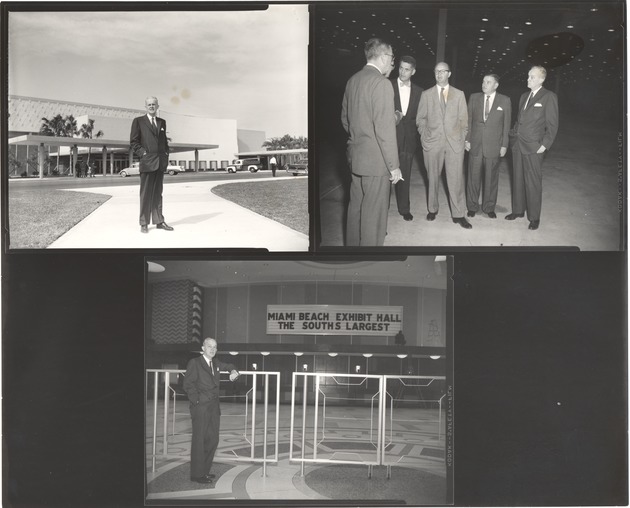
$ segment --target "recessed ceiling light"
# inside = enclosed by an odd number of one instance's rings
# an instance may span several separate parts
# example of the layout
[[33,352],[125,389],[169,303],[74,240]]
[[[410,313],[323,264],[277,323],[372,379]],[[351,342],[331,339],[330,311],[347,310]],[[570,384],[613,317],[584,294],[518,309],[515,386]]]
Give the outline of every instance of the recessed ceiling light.
[[481,20],[484,22],[487,22],[488,20],[488,18],[487,17],[483,17]]

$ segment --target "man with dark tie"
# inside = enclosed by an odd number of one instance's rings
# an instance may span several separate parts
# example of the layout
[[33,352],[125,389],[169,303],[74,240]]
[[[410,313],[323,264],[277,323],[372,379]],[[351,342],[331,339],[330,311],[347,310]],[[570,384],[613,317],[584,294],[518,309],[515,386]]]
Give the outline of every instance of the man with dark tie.
[[390,82],[384,75],[390,73],[393,68],[394,57],[391,46],[379,38],[373,38],[366,43],[364,51],[367,62],[365,66],[348,80],[343,97],[341,117],[342,124],[349,137],[347,144],[347,156],[351,172],[350,198],[347,213],[346,246],[383,246],[386,234],[391,184],[396,184],[401,177],[398,155],[394,109],[394,93]]
[[147,114],[133,119],[130,136],[131,151],[139,158],[140,184],[140,216],[139,221],[142,233],[148,233],[148,225],[153,221],[157,228],[168,231],[173,231],[172,227],[165,223],[162,211],[162,197],[164,173],[168,165],[169,148],[166,133],[166,121],[156,116],[159,105],[156,97],[148,97],[144,100]]
[[398,211],[405,221],[413,221],[413,216],[410,212],[410,203],[409,194],[412,162],[417,148],[417,132],[415,121],[420,98],[423,89],[410,81],[416,70],[416,59],[410,56],[402,56],[400,60],[398,78],[392,80],[394,92],[394,100],[396,119],[396,131],[400,168],[403,178],[395,185],[395,189]]
[[229,380],[234,381],[239,377],[239,373],[232,364],[222,362],[215,358],[218,349],[216,340],[207,337],[203,342],[202,349],[203,354],[189,361],[184,378],[183,387],[189,399],[192,422],[191,461],[191,480],[200,483],[212,484],[215,475],[210,473],[214,457],[219,441],[220,419],[221,414],[219,400],[220,371],[230,371]]
[[423,149],[424,161],[429,180],[427,221],[435,220],[439,207],[438,194],[442,169],[446,170],[450,208],[453,222],[466,229],[473,228],[464,216],[466,204],[464,185],[464,171],[463,164],[465,140],[468,128],[468,114],[464,92],[448,84],[451,73],[448,63],[440,62],[434,68],[436,86],[422,92],[417,114],[416,122]]
[[513,159],[512,203],[512,212],[505,217],[506,221],[524,217],[525,208],[527,211],[529,223],[528,229],[535,230],[539,228],[542,202],[542,165],[545,152],[550,148],[554,141],[558,130],[559,120],[558,100],[556,94],[546,89],[542,85],[546,78],[546,68],[539,66],[534,66],[529,70],[527,82],[530,93],[525,92],[520,99],[517,119],[510,134]]
[[468,217],[474,217],[479,210],[479,198],[483,179],[483,196],[481,210],[494,220],[496,216],[495,209],[498,194],[499,166],[500,158],[505,156],[509,142],[509,132],[511,121],[511,102],[508,97],[496,92],[499,85],[499,77],[495,74],[489,74],[483,77],[482,86],[482,93],[473,93],[468,102],[468,132],[464,148],[469,152],[466,192]]

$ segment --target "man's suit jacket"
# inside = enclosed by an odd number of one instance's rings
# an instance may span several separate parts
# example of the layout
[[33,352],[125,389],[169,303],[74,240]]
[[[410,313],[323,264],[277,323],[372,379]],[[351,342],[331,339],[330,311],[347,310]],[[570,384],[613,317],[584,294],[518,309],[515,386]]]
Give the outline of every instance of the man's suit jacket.
[[557,133],[559,122],[559,116],[557,95],[542,86],[524,110],[525,103],[531,92],[524,92],[520,99],[517,119],[511,132],[514,137],[514,142],[518,143],[518,147],[521,153],[526,154],[536,153],[542,144],[548,150],[554,142]]
[[213,400],[218,400],[219,394],[220,371],[230,371],[235,370],[234,365],[219,361],[216,356],[212,360],[214,371],[213,373],[202,354],[198,357],[191,359],[188,363],[183,383],[183,387],[188,397],[190,402],[194,404],[206,402]]
[[399,163],[394,108],[394,93],[388,79],[384,77],[378,69],[367,64],[363,69],[351,77],[346,85],[342,106],[341,120],[344,128],[349,135],[348,146],[348,158],[352,172],[362,176],[389,176],[389,172],[399,168]]
[[133,152],[140,160],[139,168],[140,172],[153,172],[159,170],[164,172],[168,165],[169,148],[166,133],[166,121],[156,116],[157,132],[155,132],[147,116],[143,116],[134,118],[131,129],[130,140],[131,148]]
[[498,158],[500,154],[500,147],[509,147],[509,135],[511,120],[511,101],[507,96],[496,93],[487,119],[484,123],[485,93],[475,93],[470,96],[468,104],[468,132],[466,141],[470,141],[471,147],[470,153],[474,155],[482,155],[487,158]]
[[445,113],[442,115],[438,93],[437,85],[422,93],[417,113],[416,122],[424,151],[440,148],[446,141],[455,154],[463,152],[468,126],[468,113],[464,93],[450,84],[447,97]]
[[[409,101],[407,112],[400,122],[396,126],[396,130],[398,149],[400,153],[415,153],[417,146],[417,137],[416,117],[420,99],[423,89],[412,82]],[[402,108],[398,83],[398,78],[391,80],[394,92],[394,106],[396,111],[402,111]]]

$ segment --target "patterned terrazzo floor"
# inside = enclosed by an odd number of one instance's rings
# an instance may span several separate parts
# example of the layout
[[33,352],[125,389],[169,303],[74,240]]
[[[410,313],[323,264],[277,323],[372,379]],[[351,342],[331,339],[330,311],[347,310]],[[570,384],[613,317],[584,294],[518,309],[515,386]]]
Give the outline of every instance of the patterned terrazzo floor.
[[[391,467],[377,465],[377,416],[367,407],[328,407],[325,420],[320,412],[317,435],[313,427],[314,407],[308,406],[304,438],[304,458],[313,459],[315,450],[317,460],[364,462],[365,464],[349,464],[304,462],[304,468],[299,460],[302,456],[302,412],[295,413],[292,460],[290,442],[291,410],[289,405],[280,405],[279,417],[277,461],[275,437],[275,407],[270,407],[267,432],[267,462],[263,466],[264,445],[264,418],[261,411],[255,416],[256,429],[252,437],[252,418],[240,403],[222,403],[221,438],[212,471],[217,476],[212,486],[190,482],[190,418],[187,413],[187,401],[177,401],[174,435],[172,406],[168,418],[168,453],[163,455],[163,404],[158,402],[155,472],[152,464],[153,434],[153,402],[147,406],[147,503],[169,500],[319,500],[368,500],[394,502],[398,504],[445,504],[447,497],[444,426],[444,413],[440,420],[438,408],[399,408],[386,413],[385,452],[383,463]],[[370,470],[368,463],[374,464]]]

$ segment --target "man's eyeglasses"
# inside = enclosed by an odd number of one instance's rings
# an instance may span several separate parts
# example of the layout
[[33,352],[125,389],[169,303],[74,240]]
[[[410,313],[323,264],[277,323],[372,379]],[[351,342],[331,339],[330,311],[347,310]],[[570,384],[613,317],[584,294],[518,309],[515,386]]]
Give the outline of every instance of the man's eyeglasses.
[[384,54],[384,56],[388,56],[391,57],[392,60],[394,60],[394,55],[392,54]]
[[435,74],[438,74],[450,72],[450,70],[448,69],[439,69],[441,70],[437,70],[436,69]]

